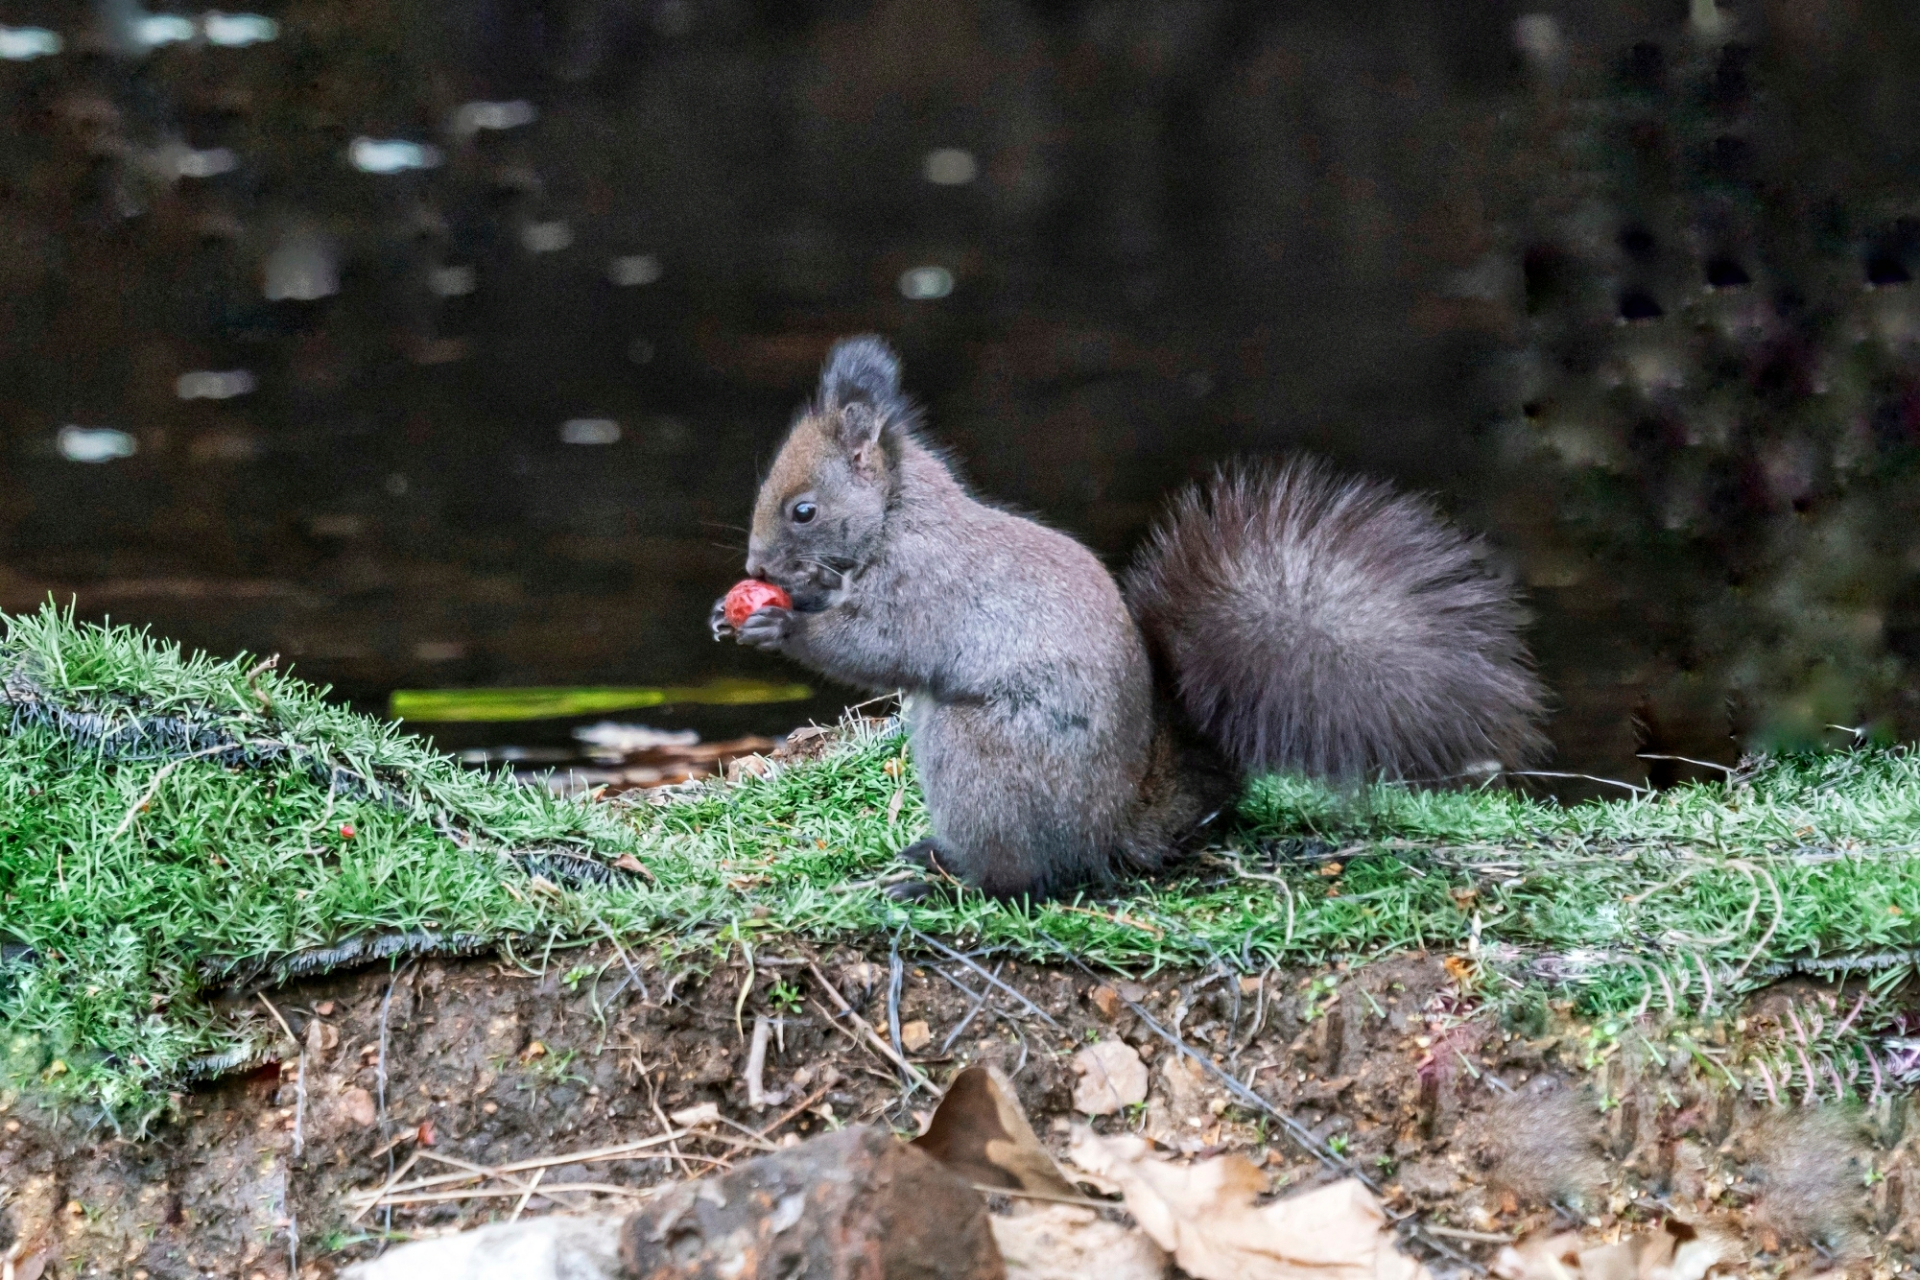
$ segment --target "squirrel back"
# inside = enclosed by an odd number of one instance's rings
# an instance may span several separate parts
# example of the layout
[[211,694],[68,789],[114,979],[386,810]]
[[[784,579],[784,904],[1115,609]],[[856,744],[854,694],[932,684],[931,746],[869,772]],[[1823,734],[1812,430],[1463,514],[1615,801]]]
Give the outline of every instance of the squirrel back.
[[1371,480],[1340,476],[1315,459],[1296,458],[1282,464],[1232,467],[1178,495],[1125,577],[1124,590],[1160,674],[1193,726],[1245,774],[1290,770],[1339,779],[1386,777],[1439,781],[1488,765],[1527,763],[1541,751],[1542,689],[1529,667],[1519,632],[1524,617],[1510,586],[1488,568],[1481,547],[1443,522],[1429,504]]

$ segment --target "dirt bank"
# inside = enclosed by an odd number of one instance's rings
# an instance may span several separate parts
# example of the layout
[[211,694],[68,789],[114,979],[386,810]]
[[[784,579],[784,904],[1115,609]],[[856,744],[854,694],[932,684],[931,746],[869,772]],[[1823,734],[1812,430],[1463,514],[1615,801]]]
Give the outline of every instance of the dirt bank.
[[[730,959],[572,952],[535,973],[504,961],[420,962],[400,972],[341,976],[230,1004],[283,1020],[302,1050],[252,1074],[184,1095],[144,1141],[115,1135],[110,1125],[10,1108],[0,1142],[4,1236],[15,1276],[245,1277],[324,1276],[394,1240],[498,1218],[616,1200],[590,1186],[639,1187],[709,1171],[754,1144],[861,1119],[912,1131],[932,1105],[845,1020],[829,1017],[834,989],[889,1041],[889,954],[820,953],[763,942],[750,970],[736,947]],[[1134,1128],[1189,1154],[1242,1149],[1264,1161],[1276,1187],[1301,1187],[1338,1175],[1279,1125],[1172,1050],[1129,1000],[1383,1188],[1392,1207],[1421,1210],[1446,1246],[1483,1261],[1502,1239],[1584,1223],[1596,1239],[1662,1211],[1710,1217],[1744,1233],[1779,1275],[1834,1267],[1897,1274],[1920,1234],[1904,1099],[1883,1096],[1866,1108],[1780,1106],[1736,1092],[1722,1066],[1738,1062],[1737,1024],[1691,1029],[1690,1050],[1659,1029],[1607,1031],[1550,1009],[1504,1026],[1456,983],[1458,961],[1406,955],[1349,971],[1273,971],[1263,976],[1168,972],[1131,984],[982,958],[1008,992],[961,964],[909,957],[902,966],[896,1017],[908,1059],[937,1083],[968,1062],[993,1061],[1009,1073],[1044,1139],[1065,1145],[1078,1048],[1112,1038],[1133,1045],[1151,1072],[1147,1101],[1095,1122],[1103,1129]],[[611,1159],[533,1164],[505,1179],[443,1183],[407,1202],[364,1209],[351,1197],[382,1185],[636,1142],[672,1131],[688,1136]],[[1821,1000],[1815,988],[1779,988],[1748,1007],[1757,1022]],[[768,1020],[759,1106],[748,1099],[755,1017]]]

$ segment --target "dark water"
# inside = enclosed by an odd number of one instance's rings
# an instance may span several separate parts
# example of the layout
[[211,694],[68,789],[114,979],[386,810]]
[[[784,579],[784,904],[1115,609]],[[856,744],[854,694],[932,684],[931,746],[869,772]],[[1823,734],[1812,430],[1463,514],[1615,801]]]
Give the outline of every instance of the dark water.
[[[198,9],[15,2],[0,38],[0,608],[58,598],[210,649],[273,652],[370,707],[396,687],[684,683],[723,673],[788,678],[778,663],[706,639],[705,608],[733,577],[754,480],[833,336],[873,328],[896,340],[933,425],[981,487],[1124,557],[1168,487],[1224,456],[1304,446],[1427,489],[1495,541],[1530,588],[1541,664],[1558,697],[1559,768],[1644,778],[1643,751],[1726,760],[1743,740],[1841,740],[1831,725],[1920,734],[1911,663],[1920,653],[1920,301],[1920,23],[1911,6],[1867,0],[1581,4],[1118,2],[805,3],[800,0],[298,0],[208,25]],[[776,729],[840,704],[830,689],[813,705],[636,716],[720,733]],[[565,738],[566,724],[438,730],[449,746]]]

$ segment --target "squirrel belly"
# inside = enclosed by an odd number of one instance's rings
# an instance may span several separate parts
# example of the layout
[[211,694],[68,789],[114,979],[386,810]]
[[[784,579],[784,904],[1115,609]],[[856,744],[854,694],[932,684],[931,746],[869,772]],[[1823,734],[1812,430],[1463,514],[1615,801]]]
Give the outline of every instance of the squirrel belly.
[[1306,461],[1229,470],[1178,497],[1120,586],[1091,552],[1069,536],[975,499],[917,433],[918,414],[900,389],[898,361],[882,341],[869,337],[842,341],[828,357],[817,400],[797,418],[756,499],[747,571],[788,591],[792,608],[761,608],[736,627],[715,612],[715,631],[785,655],[834,679],[881,691],[900,690],[933,833],[905,856],[995,896],[1046,896],[1129,872],[1153,871],[1190,844],[1252,774],[1289,768],[1337,778],[1446,779],[1491,761],[1518,765],[1540,750],[1541,690],[1527,663],[1517,602],[1471,540],[1447,526],[1426,503]]

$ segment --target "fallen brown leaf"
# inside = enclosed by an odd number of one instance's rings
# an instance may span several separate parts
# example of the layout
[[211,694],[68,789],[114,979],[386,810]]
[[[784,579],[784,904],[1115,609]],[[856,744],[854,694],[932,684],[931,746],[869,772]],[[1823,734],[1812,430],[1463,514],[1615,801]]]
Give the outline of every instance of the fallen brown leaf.
[[1138,1053],[1131,1045],[1119,1040],[1105,1040],[1081,1048],[1072,1059],[1072,1069],[1079,1077],[1073,1089],[1072,1105],[1074,1110],[1090,1116],[1111,1115],[1146,1099],[1149,1080],[1148,1072]]
[[1179,1166],[1153,1157],[1146,1141],[1135,1137],[1103,1138],[1084,1128],[1076,1132],[1070,1154],[1075,1164],[1118,1185],[1131,1212],[1144,1230],[1197,1280],[1430,1280],[1425,1266],[1394,1248],[1381,1204],[1360,1182],[1350,1179],[1260,1207],[1254,1202],[1266,1189],[1266,1179],[1251,1162],[1235,1154]]
[[1667,1219],[1654,1231],[1644,1232],[1615,1243],[1584,1248],[1577,1231],[1537,1237],[1501,1249],[1490,1270],[1502,1280],[1702,1280],[1716,1265],[1737,1260],[1739,1251],[1732,1238],[1676,1218]]
[[991,1217],[990,1226],[1006,1266],[1007,1280],[1159,1280],[1167,1275],[1169,1261],[1164,1252],[1142,1232],[1101,1218],[1095,1210],[1076,1205],[1048,1204],[1023,1213]]
[[1079,1194],[1036,1137],[1006,1077],[992,1066],[974,1066],[957,1074],[915,1145],[976,1184],[1022,1190],[1042,1195],[1075,1196]]
[[342,1105],[348,1118],[355,1124],[362,1128],[371,1127],[376,1121],[377,1115],[375,1101],[371,1093],[366,1089],[357,1086],[346,1089],[342,1095]]
[[693,1128],[719,1123],[721,1117],[718,1105],[710,1101],[670,1112],[669,1117],[675,1124],[685,1128]]

